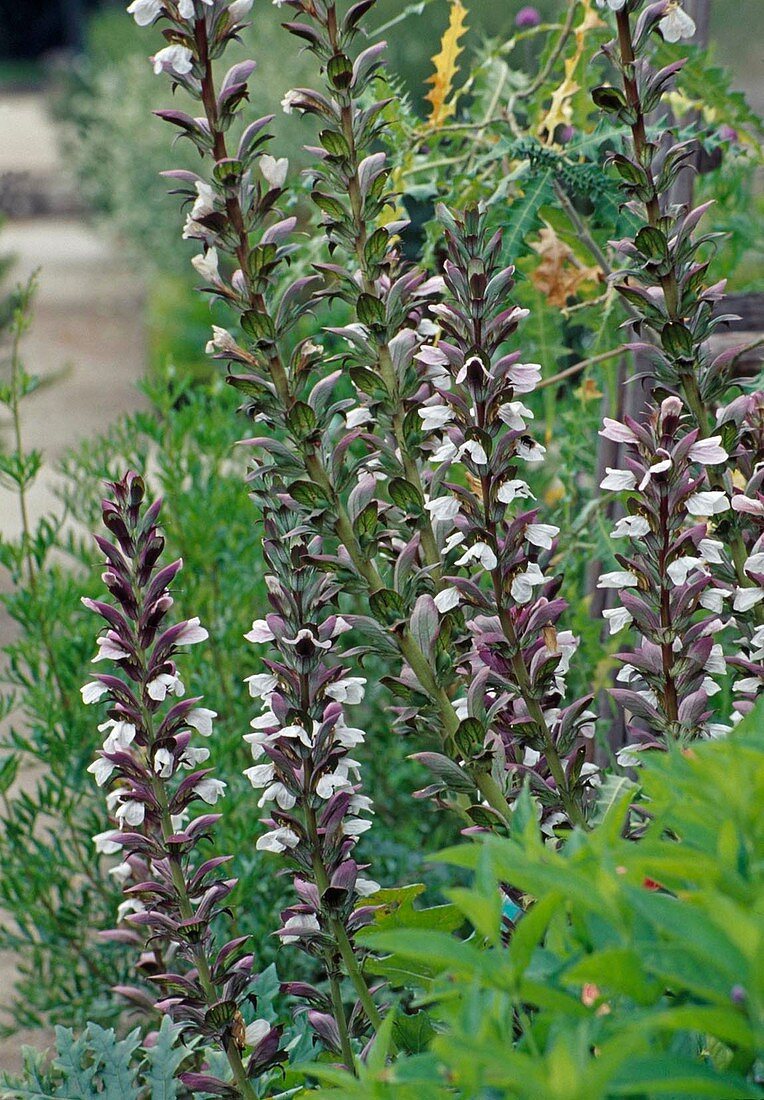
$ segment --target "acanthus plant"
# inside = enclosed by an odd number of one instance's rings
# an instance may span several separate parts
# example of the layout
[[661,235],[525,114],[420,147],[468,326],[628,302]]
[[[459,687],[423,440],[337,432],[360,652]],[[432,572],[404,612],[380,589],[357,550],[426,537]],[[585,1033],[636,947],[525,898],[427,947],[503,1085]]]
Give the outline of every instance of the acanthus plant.
[[[269,813],[268,829],[255,843],[259,850],[276,853],[294,870],[295,902],[282,915],[283,925],[277,933],[284,945],[293,943],[322,962],[331,995],[303,982],[287,982],[282,989],[308,1005],[307,1018],[320,1040],[352,1069],[354,1056],[351,1038],[381,1024],[380,1013],[362,971],[363,954],[354,942],[355,933],[373,920],[374,909],[362,900],[380,890],[377,883],[365,876],[352,854],[359,837],[371,827],[372,802],[360,788],[360,765],[351,752],[365,740],[363,731],[346,723],[345,707],[362,702],[366,679],[348,675],[349,670],[336,661],[333,651],[338,638],[349,629],[348,623],[331,609],[337,594],[337,583],[313,565],[310,547],[292,531],[292,519],[287,508],[265,515],[264,557],[272,571],[267,578],[272,613],[254,622],[247,638],[254,643],[271,643],[279,658],[264,660],[268,671],[248,677],[250,694],[262,702],[263,711],[252,720],[253,731],[245,736],[256,763],[245,772],[254,788],[263,791],[258,805]],[[343,972],[350,978],[357,1001],[349,1013],[344,1006],[341,982]]]
[[[626,345],[649,361],[652,380],[658,389],[681,397],[701,438],[718,429],[723,446],[718,461],[707,464],[708,490],[717,495],[714,533],[718,546],[709,565],[722,588],[730,595],[731,626],[742,634],[744,653],[729,657],[729,671],[743,680],[743,695],[750,694],[755,680],[762,677],[760,658],[748,659],[747,654],[758,652],[763,617],[760,551],[764,519],[758,507],[756,481],[760,457],[752,459],[749,447],[756,434],[737,430],[749,407],[753,411],[760,405],[761,395],[756,393],[733,400],[729,416],[724,407],[736,382],[734,368],[743,347],[712,353],[709,340],[731,316],[720,311],[726,280],[707,283],[713,234],[699,235],[695,232],[710,203],[693,208],[672,202],[672,189],[681,171],[690,171],[696,144],[691,140],[677,142],[667,127],[657,140],[648,140],[646,117],[657,112],[684,64],[683,58],[656,70],[648,58],[656,33],[671,43],[694,34],[694,23],[675,0],[663,0],[643,6],[642,0],[607,0],[617,22],[617,39],[604,48],[604,53],[621,74],[622,89],[604,85],[593,92],[596,104],[628,128],[629,150],[613,154],[610,159],[621,179],[629,211],[644,223],[634,236],[614,243],[629,265],[617,273],[615,287],[636,314],[635,330],[643,339]],[[742,488],[752,480],[752,497]]]
[[[707,283],[713,234],[697,235],[696,229],[711,203],[692,208],[672,202],[672,189],[682,171],[692,171],[691,163],[697,144],[691,139],[677,142],[667,127],[657,140],[648,140],[646,118],[659,110],[684,65],[684,58],[656,70],[648,58],[656,33],[672,42],[692,34],[695,27],[675,0],[664,0],[644,6],[642,0],[608,1],[617,21],[617,39],[603,50],[620,74],[623,87],[601,86],[592,93],[598,106],[623,124],[630,136],[628,151],[613,154],[610,160],[621,178],[627,209],[644,223],[634,236],[614,243],[629,265],[617,273],[615,287],[637,314],[636,333],[652,339],[627,345],[648,359],[655,383],[664,391],[682,396],[702,437],[713,431],[715,409],[729,401],[730,386],[735,385],[734,367],[743,347],[712,354],[709,340],[733,316],[722,312],[726,279]],[[747,556],[739,514],[727,516],[719,533],[725,545],[725,562],[735,571],[739,586],[756,587],[743,564]],[[735,459],[709,472],[714,488],[732,493]]]
[[635,750],[712,734],[710,698],[721,689],[713,677],[726,674],[724,651],[716,636],[727,626],[723,613],[728,592],[716,585],[711,571],[722,561],[723,545],[709,528],[713,518],[730,507],[725,493],[708,487],[706,468],[724,463],[728,456],[720,444],[720,437],[700,438],[697,428],[688,429],[686,410],[678,396],[666,397],[643,425],[626,416],[624,424],[606,419],[603,436],[626,447],[625,469],[608,469],[602,489],[629,492],[626,516],[618,521],[610,537],[624,541],[629,551],[615,555],[621,569],[601,575],[598,586],[617,590],[620,606],[604,612],[613,635],[632,625],[640,638],[635,650],[617,655],[622,664],[616,680],[628,686],[613,690],[613,697],[640,723],[631,727],[638,740],[620,753],[621,760],[633,761]]
[[[98,728],[106,734],[103,747],[90,769],[99,786],[111,786],[106,803],[117,827],[95,837],[96,849],[106,855],[121,853],[122,861],[115,869],[126,895],[119,917],[147,931],[146,954],[153,955],[151,980],[162,992],[156,1006],[181,1024],[185,1035],[219,1047],[227,1057],[236,1088],[209,1073],[184,1073],[185,1085],[223,1095],[256,1096],[252,1082],[284,1059],[278,1030],[264,1020],[245,1021],[254,963],[247,937],[235,937],[219,946],[214,927],[228,911],[225,904],[237,881],[219,875],[232,856],[200,857],[197,850],[220,816],[206,812],[189,819],[191,809],[201,803],[213,806],[224,793],[225,784],[200,767],[211,753],[191,742],[194,732],[209,736],[216,713],[186,695],[177,664],[180,647],[202,642],[209,636],[196,618],[167,626],[164,621],[174,602],[168,589],[182,567],[182,561],[161,565],[164,542],[156,523],[162,502],[146,505],[143,479],[131,473],[109,487],[113,496],[103,502],[103,520],[114,541],[95,536],[107,565],[102,578],[114,602],[86,599],[85,605],[106,620],[95,661],[113,661],[116,673],[99,673],[81,689],[85,704],[108,702],[108,720]],[[121,990],[131,999],[146,1000],[139,990]],[[111,935],[133,940],[129,929]],[[242,1057],[250,1049],[246,1067]]]

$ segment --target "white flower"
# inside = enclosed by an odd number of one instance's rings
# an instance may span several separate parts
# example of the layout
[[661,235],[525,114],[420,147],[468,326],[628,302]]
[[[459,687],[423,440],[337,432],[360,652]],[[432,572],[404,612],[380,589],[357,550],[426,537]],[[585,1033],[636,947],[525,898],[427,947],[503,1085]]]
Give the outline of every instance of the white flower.
[[643,761],[641,755],[644,749],[637,745],[625,746],[618,751],[616,755],[616,760],[619,765],[624,768],[635,768],[641,766]]
[[133,15],[135,21],[138,26],[146,26],[153,22],[156,17],[161,14],[162,8],[161,0],[134,0],[127,8],[127,13]]
[[683,38],[692,38],[696,31],[696,25],[693,19],[675,0],[667,10],[667,12],[659,22],[658,26],[665,40],[670,43],[676,42]]
[[482,359],[476,355],[472,355],[466,360],[456,376],[455,381],[458,385],[466,381],[469,368],[474,363],[478,365],[482,371],[484,378],[491,378],[490,371],[486,369]]
[[357,819],[350,819],[343,822],[343,833],[348,836],[358,836],[365,832],[372,827],[372,822],[367,820]]
[[603,617],[609,622],[609,632],[612,636],[617,633],[633,621],[631,614],[624,608],[619,607],[612,609],[603,610]]
[[288,849],[296,847],[299,843],[299,836],[287,827],[281,827],[266,833],[259,837],[256,843],[256,849],[262,851],[268,851],[276,853],[282,853]]
[[531,544],[544,549],[551,549],[553,543],[553,539],[559,534],[560,530],[558,527],[547,524],[537,524],[533,523],[527,525],[525,531],[525,538]]
[[511,587],[511,594],[516,603],[524,606],[532,599],[533,587],[543,584],[546,579],[537,563],[529,563],[525,571],[518,574],[514,577]]
[[443,555],[447,554],[457,546],[462,544],[465,539],[464,533],[459,531],[455,531],[446,539],[443,548]]
[[534,413],[519,401],[512,401],[501,405],[498,410],[498,416],[510,429],[520,431],[525,429],[525,419],[534,419]]
[[188,770],[195,768],[201,763],[209,758],[211,752],[205,747],[196,748],[189,745],[183,751],[182,755],[179,760],[179,765]]
[[764,589],[755,587],[737,588],[733,602],[733,610],[741,612],[749,610],[760,602],[764,596]]
[[340,769],[334,773],[326,774],[320,777],[316,785],[316,793],[320,798],[328,800],[332,797],[337,790],[347,789],[351,787],[347,774]]
[[702,570],[703,561],[699,558],[690,556],[685,556],[677,559],[667,566],[666,571],[673,583],[678,586],[685,584],[689,575],[697,570]]
[[717,465],[726,461],[729,456],[721,445],[721,436],[714,436],[706,439],[700,440],[693,444],[688,453],[689,460],[705,465]]
[[81,694],[84,703],[89,705],[96,702],[108,692],[107,687],[98,681],[92,681],[81,687]]
[[185,719],[186,724],[197,731],[202,737],[210,736],[212,732],[212,720],[217,717],[217,712],[207,708],[193,708],[187,715]]
[[296,803],[296,796],[292,794],[282,782],[278,781],[272,784],[266,789],[258,802],[258,807],[263,808],[268,802],[275,801],[282,809],[287,810],[293,808]]
[[672,460],[669,456],[650,466],[639,484],[639,490],[643,491],[647,486],[651,480],[654,474],[661,473],[671,468],[672,464]]
[[110,730],[103,744],[103,751],[109,753],[122,751],[128,748],[136,736],[136,728],[134,724],[124,721],[110,720],[98,726],[99,732]]
[[244,682],[248,684],[249,689],[249,693],[252,698],[258,698],[264,701],[271,695],[276,688],[278,683],[278,679],[275,675],[266,673],[252,675],[246,678]]
[[97,853],[107,855],[114,854],[122,850],[122,845],[112,838],[118,834],[113,830],[107,830],[92,837]]
[[172,776],[174,764],[174,757],[167,749],[161,748],[156,751],[154,758],[154,771],[161,778],[168,778]]
[[275,767],[272,763],[256,765],[245,770],[243,773],[248,779],[254,789],[261,789],[266,787],[273,781],[275,773]]
[[120,644],[107,635],[96,640],[99,647],[97,655],[93,659],[92,664],[105,659],[116,660],[120,660],[130,656],[129,652],[124,649]]
[[687,500],[686,505],[688,513],[693,516],[706,517],[718,514],[727,511],[730,507],[730,503],[725,493],[721,491],[703,491],[692,494]]
[[275,637],[264,618],[253,621],[251,630],[244,635],[245,639],[253,643],[263,643],[272,641]]
[[346,677],[326,687],[324,694],[342,704],[356,705],[362,702],[364,695],[364,686],[368,681],[363,677]]
[[610,537],[614,539],[627,537],[634,538],[640,538],[649,533],[650,529],[650,525],[646,518],[635,515],[625,517],[619,520],[615,525]]
[[600,484],[601,489],[613,491],[630,490],[636,488],[636,478],[632,472],[606,467],[606,476]]
[[759,552],[753,554],[748,557],[744,564],[744,570],[751,574],[761,574],[764,570],[764,552]]
[[204,778],[194,785],[193,791],[205,802],[211,805],[216,803],[221,796],[222,798],[226,787],[226,783],[220,780],[212,778]]
[[507,504],[511,503],[516,499],[536,499],[534,495],[525,481],[517,479],[505,481],[500,487],[497,493],[497,499],[501,502]]
[[277,159],[269,154],[265,154],[260,157],[259,164],[260,170],[269,188],[276,189],[281,189],[285,182],[288,172],[289,166],[289,162],[288,158],[281,158]]
[[228,9],[229,15],[233,22],[238,22],[244,18],[249,12],[253,5],[253,0],[233,0]]
[[614,571],[601,575],[596,588],[603,589],[615,589],[629,587],[636,587],[638,584],[638,579],[633,573],[626,571]]
[[314,933],[320,933],[321,929],[315,914],[311,913],[307,914],[298,914],[294,915],[287,920],[284,925],[284,929],[296,934],[287,934],[279,933],[282,943],[287,944],[297,942],[301,936],[310,935]]
[[699,540],[698,550],[702,558],[709,563],[721,564],[723,561],[722,553],[724,548],[720,541],[709,538]]
[[206,354],[213,355],[217,352],[227,353],[232,355],[237,354],[240,350],[235,339],[227,329],[213,325],[213,336],[211,340],[207,342],[205,349]]
[[453,521],[459,514],[460,511],[458,499],[446,496],[429,500],[425,505],[426,510],[430,513],[431,519],[435,521]]
[[156,701],[163,701],[168,694],[182,697],[185,692],[185,687],[183,683],[177,675],[163,673],[147,684],[147,692],[150,697]]
[[285,114],[291,114],[297,104],[301,103],[301,96],[294,90],[288,90],[280,103]]
[[458,589],[452,585],[443,589],[435,595],[434,602],[439,612],[443,614],[459,605],[460,601],[460,595]]
[[626,3],[626,0],[596,0],[597,6],[601,8],[607,7],[611,10],[615,12],[622,10]]
[[215,193],[211,185],[201,179],[195,182],[197,197],[191,209],[190,214],[191,219],[197,220],[214,212],[215,208],[214,200]]
[[359,729],[348,727],[343,724],[339,724],[335,727],[334,734],[334,739],[337,744],[348,749],[354,748],[365,740],[365,732]]
[[425,406],[424,408],[418,410],[418,416],[423,420],[422,427],[424,431],[432,431],[441,429],[447,424],[454,419],[454,413],[450,406],[444,405]]
[[478,561],[483,568],[490,570],[494,569],[497,564],[497,559],[495,553],[487,543],[483,542],[477,542],[468,548],[461,558],[457,559],[456,565],[465,565],[474,560]]
[[702,593],[699,601],[701,606],[718,614],[723,611],[723,600],[728,597],[730,593],[724,589],[716,588],[706,588]]
[[120,827],[131,826],[137,826],[143,822],[145,815],[145,803],[129,799],[120,804],[115,811],[115,816]]
[[368,897],[380,891],[381,887],[379,883],[373,880],[368,879],[361,877],[357,877],[355,885],[355,890],[359,897]]
[[546,448],[542,445],[532,440],[519,439],[517,442],[517,457],[529,463],[537,463],[543,461],[543,457],[546,452]]
[[604,429],[598,433],[608,439],[615,442],[637,443],[637,435],[627,426],[615,420],[605,417],[603,421]]
[[705,671],[710,674],[726,675],[727,670],[723,648],[720,644],[714,644],[704,667]]
[[181,629],[174,640],[174,645],[189,645],[198,643],[206,640],[209,636],[208,631],[200,625],[200,619],[197,617],[193,617],[183,624]]
[[348,411],[345,416],[345,420],[346,426],[349,430],[370,422],[374,419],[371,412],[368,408],[362,407],[357,407]]
[[[304,627],[299,629],[294,638],[283,638],[283,643],[295,647],[302,641],[310,641],[317,648],[324,650],[330,649],[332,644],[330,639],[321,641],[311,628]],[[331,637],[333,637],[342,632],[336,626]],[[338,618],[337,622],[342,621],[346,629],[348,628],[344,621]]]
[[441,442],[439,447],[430,454],[429,462],[444,463],[452,461],[458,455],[458,448],[445,436]]
[[194,0],[178,0],[178,13],[182,19],[193,19],[195,14],[194,4]]
[[298,724],[285,727],[278,732],[278,737],[295,738],[307,747],[312,749],[312,742],[308,733],[304,727]]
[[130,898],[121,902],[117,908],[117,921],[118,923],[126,918],[131,914],[139,913],[145,911],[145,904],[135,898]]
[[480,465],[486,464],[488,460],[487,455],[482,445],[476,440],[467,440],[458,448],[457,457],[461,460],[466,453],[475,464]]
[[760,516],[764,516],[764,503],[760,500],[751,498],[741,493],[733,495],[732,502],[732,509],[740,513],[745,513]]
[[122,886],[130,878],[133,869],[128,862],[122,862],[109,869],[108,874],[114,877]]
[[[245,1033],[245,1042],[246,1046],[251,1048],[255,1047],[268,1035],[271,1030],[271,1025],[266,1019],[258,1019],[246,1026]],[[239,3],[246,2],[251,6],[253,0],[234,0]]]
[[217,251],[214,247],[209,249],[204,253],[200,253],[194,256],[191,261],[192,265],[200,276],[209,282],[216,283],[220,281],[218,266],[218,256]]
[[177,75],[183,75],[191,72],[193,65],[193,56],[191,50],[184,46],[176,44],[165,47],[160,50],[151,58],[155,74],[160,74],[164,71],[171,71]]
[[102,757],[98,757],[87,769],[88,772],[94,775],[95,781],[99,787],[103,786],[108,780],[112,773],[116,768],[115,764]]
[[542,370],[540,364],[532,363],[526,364],[516,364],[510,368],[506,375],[507,379],[512,385],[514,391],[517,395],[531,392],[536,386],[540,380],[542,375]]

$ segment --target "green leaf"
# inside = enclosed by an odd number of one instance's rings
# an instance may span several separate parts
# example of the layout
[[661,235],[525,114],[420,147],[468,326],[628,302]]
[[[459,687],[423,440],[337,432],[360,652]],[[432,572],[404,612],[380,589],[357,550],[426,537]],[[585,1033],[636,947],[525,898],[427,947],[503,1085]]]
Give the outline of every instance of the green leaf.
[[178,1042],[179,1028],[173,1024],[168,1015],[164,1016],[153,1046],[147,1049],[146,1056],[149,1066],[146,1076],[146,1082],[151,1100],[176,1100],[178,1093],[177,1071],[188,1054],[188,1049]]

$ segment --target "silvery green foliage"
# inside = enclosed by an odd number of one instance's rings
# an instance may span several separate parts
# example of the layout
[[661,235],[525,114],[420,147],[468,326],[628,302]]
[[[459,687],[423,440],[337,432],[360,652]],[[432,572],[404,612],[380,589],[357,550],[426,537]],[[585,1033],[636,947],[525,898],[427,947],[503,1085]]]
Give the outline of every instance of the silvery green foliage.
[[1,1095],[9,1100],[46,1100],[50,1098],[76,1097],[80,1100],[179,1100],[188,1093],[177,1081],[178,1070],[192,1052],[179,1041],[179,1029],[166,1016],[150,1041],[142,1043],[139,1028],[120,1039],[112,1028],[105,1029],[91,1022],[78,1036],[69,1028],[57,1027],[55,1051],[52,1059],[29,1048],[24,1051],[24,1074],[16,1077],[4,1073],[0,1082]]

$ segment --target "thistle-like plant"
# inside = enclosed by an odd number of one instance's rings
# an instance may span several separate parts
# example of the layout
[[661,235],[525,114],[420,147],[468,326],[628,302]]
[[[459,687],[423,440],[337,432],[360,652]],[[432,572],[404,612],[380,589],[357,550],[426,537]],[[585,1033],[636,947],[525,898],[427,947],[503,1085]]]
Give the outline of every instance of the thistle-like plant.
[[[215,713],[186,695],[176,662],[181,647],[205,641],[208,633],[195,618],[168,626],[164,621],[173,604],[169,589],[183,563],[160,564],[164,543],[156,523],[162,502],[146,505],[143,480],[130,472],[110,487],[112,496],[103,502],[103,520],[114,541],[96,535],[96,540],[105,557],[104,582],[114,602],[86,599],[84,604],[106,621],[94,661],[113,661],[116,673],[99,673],[81,689],[85,703],[109,702],[108,718],[99,728],[106,736],[97,760],[89,768],[99,786],[110,785],[106,803],[117,827],[95,837],[97,849],[104,854],[122,853],[118,874],[125,884],[120,916],[147,930],[149,951],[158,943],[174,970],[152,975],[162,994],[156,1006],[182,1025],[185,1034],[219,1046],[228,1059],[235,1087],[208,1074],[183,1074],[187,1086],[225,1094],[255,1097],[252,1081],[282,1060],[280,1030],[259,1019],[247,1024],[242,1012],[252,980],[253,960],[246,937],[236,937],[219,946],[213,926],[228,911],[225,904],[237,881],[220,875],[231,856],[200,857],[197,850],[220,815],[205,813],[189,819],[189,808],[217,803],[226,785],[200,766],[209,756],[209,749],[193,745],[193,733],[210,736]],[[252,1049],[245,1067],[241,1057],[248,1048]]]

